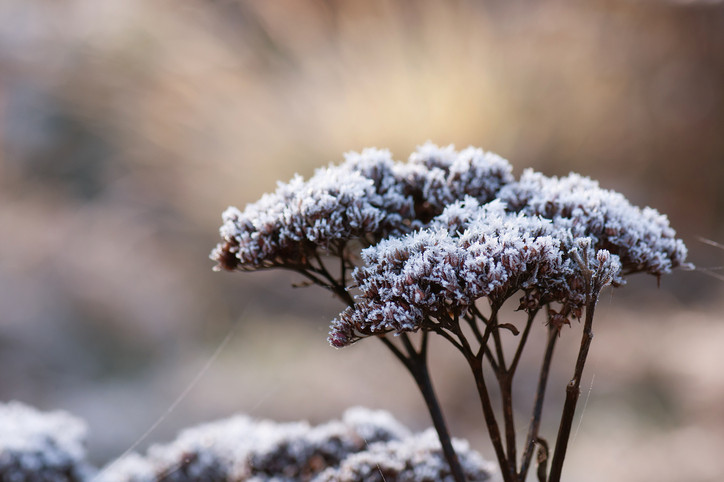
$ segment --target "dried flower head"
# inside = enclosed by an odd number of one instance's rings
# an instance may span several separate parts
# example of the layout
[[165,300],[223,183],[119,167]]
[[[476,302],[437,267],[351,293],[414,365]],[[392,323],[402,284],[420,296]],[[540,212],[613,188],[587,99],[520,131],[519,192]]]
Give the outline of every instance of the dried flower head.
[[686,247],[669,225],[667,218],[651,208],[641,209],[630,204],[621,194],[602,189],[593,181],[575,174],[562,178],[549,178],[528,169],[518,182],[508,183],[501,188],[496,199],[484,204],[471,196],[450,204],[421,231],[403,236],[390,237],[363,251],[364,265],[355,270],[353,277],[360,292],[356,305],[345,310],[332,324],[329,340],[333,346],[344,346],[366,336],[416,331],[432,320],[443,322],[448,317],[462,314],[479,298],[488,298],[492,304],[500,303],[517,291],[523,291],[521,308],[530,310],[555,302],[563,306],[552,314],[552,321],[559,325],[567,322],[570,316],[579,316],[590,290],[599,290],[607,284],[621,285],[625,273],[644,272],[659,276],[685,263]]
[[223,224],[219,232],[223,240],[211,254],[219,268],[253,270],[278,266],[301,266],[319,250],[329,251],[353,239],[361,239],[368,243],[375,243],[386,236],[414,231],[442,212],[446,205],[467,195],[472,196],[482,202],[490,201],[503,185],[513,180],[509,163],[496,155],[470,148],[457,153],[451,146],[441,149],[428,142],[413,154],[407,163],[393,161],[388,151],[373,149],[348,154],[343,164],[320,169],[306,182],[298,175],[288,183],[280,183],[274,193],[266,195],[243,211],[230,207],[223,214]]
[[505,186],[499,193],[498,197],[505,202],[511,210],[529,215],[538,215],[551,220],[562,227],[569,229],[574,237],[589,237],[597,249],[606,249],[620,258],[624,273],[644,272],[658,276],[669,273],[674,268],[684,265],[687,251],[683,241],[678,239],[666,216],[649,207],[642,209],[632,205],[622,194],[601,188],[597,182],[574,173],[562,178],[548,177],[528,169],[522,175],[519,181]]
[[[313,480],[315,482],[354,482],[362,480],[372,482],[454,482],[449,465],[443,456],[436,433],[431,428],[424,432],[404,439],[381,443],[370,444],[366,450],[348,456],[336,467],[328,468]],[[479,454],[471,450],[467,441],[454,440],[455,451],[459,454],[463,471],[466,479],[471,482],[479,482],[490,480],[495,465],[485,461]]]
[[[516,292],[535,293],[536,302],[532,310],[545,303],[558,302],[564,306],[565,316],[579,311],[586,298],[584,270],[600,271],[601,286],[619,280],[620,268],[617,256],[607,252],[589,253],[593,248],[587,238],[574,238],[568,228],[561,228],[555,222],[536,216],[507,212],[504,204],[497,200],[484,205],[471,198],[450,206],[424,230],[401,237],[391,237],[363,251],[364,265],[355,270],[353,277],[361,293],[355,306],[347,309],[333,322],[329,340],[334,346],[345,346],[364,336],[416,331],[433,319],[444,323],[447,318],[465,313],[479,298],[487,298],[493,303],[501,303]],[[584,253],[577,259],[571,255],[583,249]],[[577,260],[582,257],[588,261],[584,267]]]

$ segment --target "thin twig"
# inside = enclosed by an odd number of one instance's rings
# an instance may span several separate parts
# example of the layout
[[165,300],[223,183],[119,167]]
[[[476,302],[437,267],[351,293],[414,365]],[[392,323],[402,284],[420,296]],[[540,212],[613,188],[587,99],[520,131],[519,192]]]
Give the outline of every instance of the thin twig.
[[512,386],[513,372],[506,371],[498,374],[498,381],[500,390],[504,424],[506,441],[507,458],[509,467],[507,468],[515,474],[517,473],[517,459],[516,436],[513,407],[512,402]]
[[487,345],[487,339],[480,331],[477,324],[477,319],[480,318],[487,328],[489,326],[488,322],[477,309],[473,310],[472,309],[463,317],[471,327],[480,346],[494,371],[498,372],[498,365],[490,349]]
[[548,377],[553,354],[558,335],[557,329],[551,324],[548,329],[548,339],[538,381],[535,400],[524,451],[523,457],[521,462],[520,479],[525,480],[527,475],[540,425]]
[[504,482],[516,482],[516,476],[515,471],[510,468],[504,450],[500,431],[491,403],[484,376],[482,364],[482,357],[468,356],[467,359],[473,374],[481,403],[483,413],[486,423],[491,441],[494,448]]
[[460,343],[460,342],[451,336],[443,327],[436,323],[430,322],[428,325],[431,330],[443,337],[457,348],[460,352],[465,353],[464,347]]
[[503,351],[501,338],[500,331],[497,326],[498,324],[498,312],[500,305],[496,304],[491,306],[491,315],[489,319],[489,323],[493,328],[492,335],[493,337],[499,365],[502,371],[506,371],[506,366],[505,359]]
[[440,441],[443,452],[449,464],[453,478],[457,482],[465,482],[465,476],[457,455],[453,448],[452,443],[442,411],[438,401],[430,378],[426,355],[427,342],[423,335],[420,351],[417,351],[406,333],[402,333],[400,336],[408,353],[406,366],[415,380],[424,398]]
[[469,311],[463,316],[471,328],[478,342],[482,344],[482,334],[479,329],[477,322],[477,315],[473,312]]
[[529,311],[526,325],[522,334],[515,354],[510,366],[508,370],[511,373],[515,373],[518,364],[524,347],[526,343],[533,321],[538,311],[537,309]]
[[[460,340],[463,350],[463,354],[468,362],[474,377],[478,391],[482,409],[491,441],[493,445],[503,478],[505,482],[515,482],[516,470],[509,468],[509,462],[506,456],[500,431],[491,402],[484,376],[483,365],[483,355],[484,351],[482,347],[475,354],[473,351],[458,323],[453,323],[451,329]],[[483,342],[486,342],[494,328],[494,324],[489,322],[483,335]]]
[[559,482],[567,447],[577,402],[580,394],[580,386],[582,375],[590,345],[593,338],[592,325],[595,308],[598,296],[598,292],[591,290],[586,303],[586,314],[581,343],[573,377],[566,387],[566,397],[551,465],[551,469],[549,482]]

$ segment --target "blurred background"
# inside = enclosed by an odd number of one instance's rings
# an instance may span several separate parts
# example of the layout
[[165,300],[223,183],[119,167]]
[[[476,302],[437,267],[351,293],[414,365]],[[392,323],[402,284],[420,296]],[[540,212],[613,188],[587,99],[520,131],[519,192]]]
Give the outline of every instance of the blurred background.
[[[678,271],[660,281],[644,276],[602,296],[575,429],[564,475],[576,481],[716,481],[724,479],[723,299],[724,250],[702,242],[700,237],[724,243],[724,6],[721,2],[644,0],[439,2],[429,1],[60,0],[3,0],[0,11],[0,400],[20,400],[43,409],[65,409],[89,422],[88,448],[95,464],[104,464],[131,448],[171,440],[179,429],[241,412],[282,421],[307,419],[314,423],[336,418],[351,404],[386,409],[417,431],[430,425],[424,405],[402,367],[375,342],[335,351],[325,341],[328,324],[342,306],[322,290],[291,288],[299,279],[288,273],[214,273],[207,255],[217,242],[221,211],[231,204],[241,207],[295,175],[342,159],[342,153],[368,146],[387,147],[400,160],[425,141],[492,150],[511,160],[517,176],[527,166],[555,176],[577,171],[623,193],[637,205],[649,205],[669,215],[700,271]],[[453,431],[492,459],[471,377],[450,346],[435,344],[434,377]],[[544,434],[552,442],[579,338],[578,325],[563,332],[545,411]],[[542,325],[519,374],[519,426],[527,420],[543,343]]]

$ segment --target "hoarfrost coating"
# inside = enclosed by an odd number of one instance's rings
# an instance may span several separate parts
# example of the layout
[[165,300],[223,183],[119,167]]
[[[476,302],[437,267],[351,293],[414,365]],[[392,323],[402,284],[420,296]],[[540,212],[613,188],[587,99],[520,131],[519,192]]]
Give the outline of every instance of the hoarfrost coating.
[[[557,324],[579,315],[589,289],[584,278],[589,271],[614,286],[624,283],[624,275],[642,271],[658,277],[685,263],[686,248],[665,217],[654,209],[633,207],[622,194],[600,188],[597,182],[574,173],[557,179],[527,169],[516,182],[510,164],[499,156],[471,147],[457,152],[453,146],[440,147],[428,142],[417,149],[406,162],[393,161],[389,151],[373,149],[347,154],[343,164],[320,169],[307,181],[298,176],[242,211],[231,207],[223,214],[222,241],[211,254],[218,268],[249,270],[280,267],[326,275],[320,256],[328,254],[342,261],[343,275],[328,286],[344,293],[350,306],[347,276],[353,267],[352,281],[359,292],[354,304],[333,321],[329,341],[335,346],[344,346],[366,336],[415,331],[449,315],[460,315],[482,297],[497,304],[521,290],[525,309],[532,310],[558,302],[563,306],[552,315]],[[346,243],[356,241],[364,248],[361,267]]]
[[597,247],[606,249],[619,256],[625,273],[644,272],[658,276],[669,273],[674,268],[684,265],[687,251],[682,239],[678,239],[666,216],[649,207],[642,209],[632,205],[622,194],[601,188],[597,182],[574,173],[562,178],[548,177],[528,169],[522,175],[520,181],[506,185],[497,196],[508,205],[510,210],[528,215],[537,215],[551,220],[563,228],[569,229],[574,236],[591,238]]
[[253,270],[279,266],[302,266],[321,249],[325,251],[335,250],[349,240],[360,239],[367,243],[375,243],[386,236],[411,232],[420,228],[449,204],[466,196],[473,196],[481,202],[491,201],[502,186],[513,181],[510,164],[498,156],[472,147],[457,153],[452,146],[443,149],[429,143],[418,149],[406,163],[393,161],[388,150],[366,149],[359,153],[349,153],[341,165],[318,169],[308,182],[297,176],[287,183],[280,183],[274,193],[264,195],[258,202],[248,205],[244,211],[231,207],[224,212],[220,234],[223,240],[210,255],[219,268]]
[[[388,413],[353,407],[345,413],[342,419],[313,427],[304,422],[278,424],[268,421],[256,421],[242,415],[186,430],[171,444],[151,446],[146,457],[134,454],[114,464],[101,473],[100,482],[151,482],[157,480],[184,482],[203,480],[290,481],[305,480],[318,482],[336,480],[376,480],[381,469],[385,480],[418,482],[452,480],[434,433],[412,434]],[[489,480],[493,466],[470,448],[466,441],[454,440],[470,481]],[[370,479],[349,475],[369,473]]]
[[[507,212],[503,203],[497,200],[481,207],[473,198],[451,206],[426,229],[398,238],[388,238],[362,252],[363,264],[352,275],[361,293],[355,305],[346,309],[332,324],[329,340],[333,346],[344,346],[366,336],[431,329],[435,319],[444,324],[448,317],[462,314],[480,298],[486,297],[493,303],[501,303],[518,290],[535,296],[535,303],[524,308],[531,310],[552,302],[561,302],[563,316],[578,313],[586,299],[586,286],[583,280],[583,270],[593,270],[602,284],[620,282],[621,267],[618,257],[605,250],[594,251],[589,238],[574,238],[569,230],[541,217]],[[589,264],[583,267],[572,254],[580,251]]]
[[0,404],[0,480],[14,481],[31,480],[46,481],[83,480],[90,475],[91,469],[85,458],[85,446],[86,427],[83,422],[62,411],[50,412],[42,412],[18,402],[10,402],[5,404]]

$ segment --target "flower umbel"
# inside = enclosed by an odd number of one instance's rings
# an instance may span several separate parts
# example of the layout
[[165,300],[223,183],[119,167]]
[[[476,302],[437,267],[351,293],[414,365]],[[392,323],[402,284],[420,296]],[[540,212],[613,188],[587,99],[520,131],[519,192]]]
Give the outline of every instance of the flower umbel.
[[[553,455],[540,458],[538,472],[553,482],[559,482],[583,369],[592,337],[593,314],[600,291],[606,286],[621,286],[632,273],[648,273],[658,278],[685,264],[687,250],[665,217],[654,209],[634,207],[622,194],[601,188],[597,182],[574,173],[557,179],[527,169],[516,182],[509,163],[496,155],[472,147],[459,151],[426,143],[405,162],[393,161],[388,151],[373,149],[347,155],[344,163],[319,170],[307,182],[298,176],[242,211],[231,207],[223,214],[222,241],[211,254],[218,267],[228,270],[254,270],[277,267],[294,270],[311,282],[332,291],[347,307],[332,323],[328,341],[335,347],[344,347],[370,336],[381,341],[414,377],[429,410],[454,481],[464,481],[467,473],[456,454],[429,376],[427,354],[429,333],[444,337],[465,357],[475,379],[485,421],[505,482],[525,481],[536,443],[546,453],[548,445],[538,433],[544,398],[555,342],[573,319],[583,320],[584,328],[573,378],[569,384]],[[520,461],[513,414],[512,380],[537,314],[542,313],[548,334],[532,416]],[[330,479],[363,477],[397,448],[390,446],[379,453],[368,453],[351,467],[328,472]],[[510,297],[519,297],[518,310],[526,315],[522,324],[499,322],[499,311]],[[483,370],[485,364],[494,372],[501,398],[502,414],[496,414]],[[516,337],[515,353],[505,356],[503,337]]]

